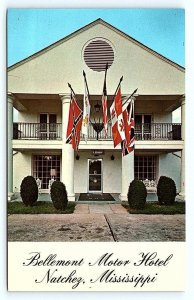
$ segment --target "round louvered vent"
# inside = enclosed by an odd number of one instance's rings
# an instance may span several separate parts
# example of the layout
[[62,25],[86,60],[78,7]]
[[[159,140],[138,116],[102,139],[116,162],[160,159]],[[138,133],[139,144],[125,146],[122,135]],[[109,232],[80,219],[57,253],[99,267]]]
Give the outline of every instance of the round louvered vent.
[[98,72],[103,71],[106,69],[106,65],[108,62],[108,68],[111,66],[114,60],[114,52],[111,46],[106,41],[102,40],[96,40],[91,42],[85,47],[84,52],[84,59],[87,66],[91,69]]

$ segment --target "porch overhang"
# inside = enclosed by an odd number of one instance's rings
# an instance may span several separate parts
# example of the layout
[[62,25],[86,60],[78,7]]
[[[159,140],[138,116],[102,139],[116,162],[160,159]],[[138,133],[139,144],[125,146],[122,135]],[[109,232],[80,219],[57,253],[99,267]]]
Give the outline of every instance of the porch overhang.
[[154,94],[147,95],[139,94],[135,102],[135,111],[141,111],[142,107],[142,102],[145,103],[147,102],[152,112],[152,113],[165,112],[171,112],[181,106],[182,100],[184,96],[184,94],[176,94],[166,95],[168,94],[160,95],[152,95]]
[[136,141],[135,144],[135,150],[153,151],[168,152],[181,151],[184,147],[184,141],[180,140],[172,141],[174,140],[165,140],[167,141],[162,140],[160,141]]
[[49,140],[12,140],[12,146],[13,150],[17,151],[30,150],[57,150],[62,149],[62,141],[53,140],[52,142]]

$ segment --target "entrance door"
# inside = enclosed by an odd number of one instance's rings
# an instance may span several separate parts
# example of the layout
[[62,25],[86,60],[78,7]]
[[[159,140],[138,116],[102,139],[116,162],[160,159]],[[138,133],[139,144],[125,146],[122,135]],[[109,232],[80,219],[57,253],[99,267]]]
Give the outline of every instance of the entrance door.
[[88,162],[88,167],[89,181],[88,192],[102,192],[102,159],[89,159]]

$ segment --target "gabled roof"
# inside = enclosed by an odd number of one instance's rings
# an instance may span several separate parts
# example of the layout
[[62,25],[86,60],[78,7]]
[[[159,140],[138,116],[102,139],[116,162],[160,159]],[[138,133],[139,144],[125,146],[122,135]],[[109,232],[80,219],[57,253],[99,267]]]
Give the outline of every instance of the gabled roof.
[[54,43],[50,45],[22,60],[8,67],[8,71],[9,71],[36,57],[43,54],[53,48],[70,39],[84,31],[98,24],[101,24],[113,30],[118,34],[126,38],[135,44],[139,46],[150,53],[156,56],[160,59],[170,64],[179,70],[184,72],[185,68],[178,64],[167,58],[138,41],[112,25],[108,23],[100,18],[99,18],[83,27],[70,34]]

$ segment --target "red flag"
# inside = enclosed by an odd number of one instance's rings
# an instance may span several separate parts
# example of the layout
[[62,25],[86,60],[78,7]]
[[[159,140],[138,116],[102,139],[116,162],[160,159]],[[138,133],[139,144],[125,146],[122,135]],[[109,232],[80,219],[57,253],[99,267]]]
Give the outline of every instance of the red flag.
[[125,108],[124,107],[123,116],[125,127],[125,139],[122,144],[122,150],[123,156],[128,154],[134,150],[135,137],[134,132],[134,101],[132,98],[131,101],[129,105]]
[[71,94],[71,99],[69,111],[69,115],[67,131],[66,138],[66,143],[72,144],[72,148],[77,151],[79,146],[80,138],[81,126],[82,124],[83,112],[79,107],[76,101],[76,97]]
[[115,147],[124,140],[125,140],[125,132],[123,116],[122,109],[122,102],[120,85],[117,91],[117,92],[117,93],[114,99],[113,103],[110,108],[111,119],[112,123],[112,130],[114,146]]

